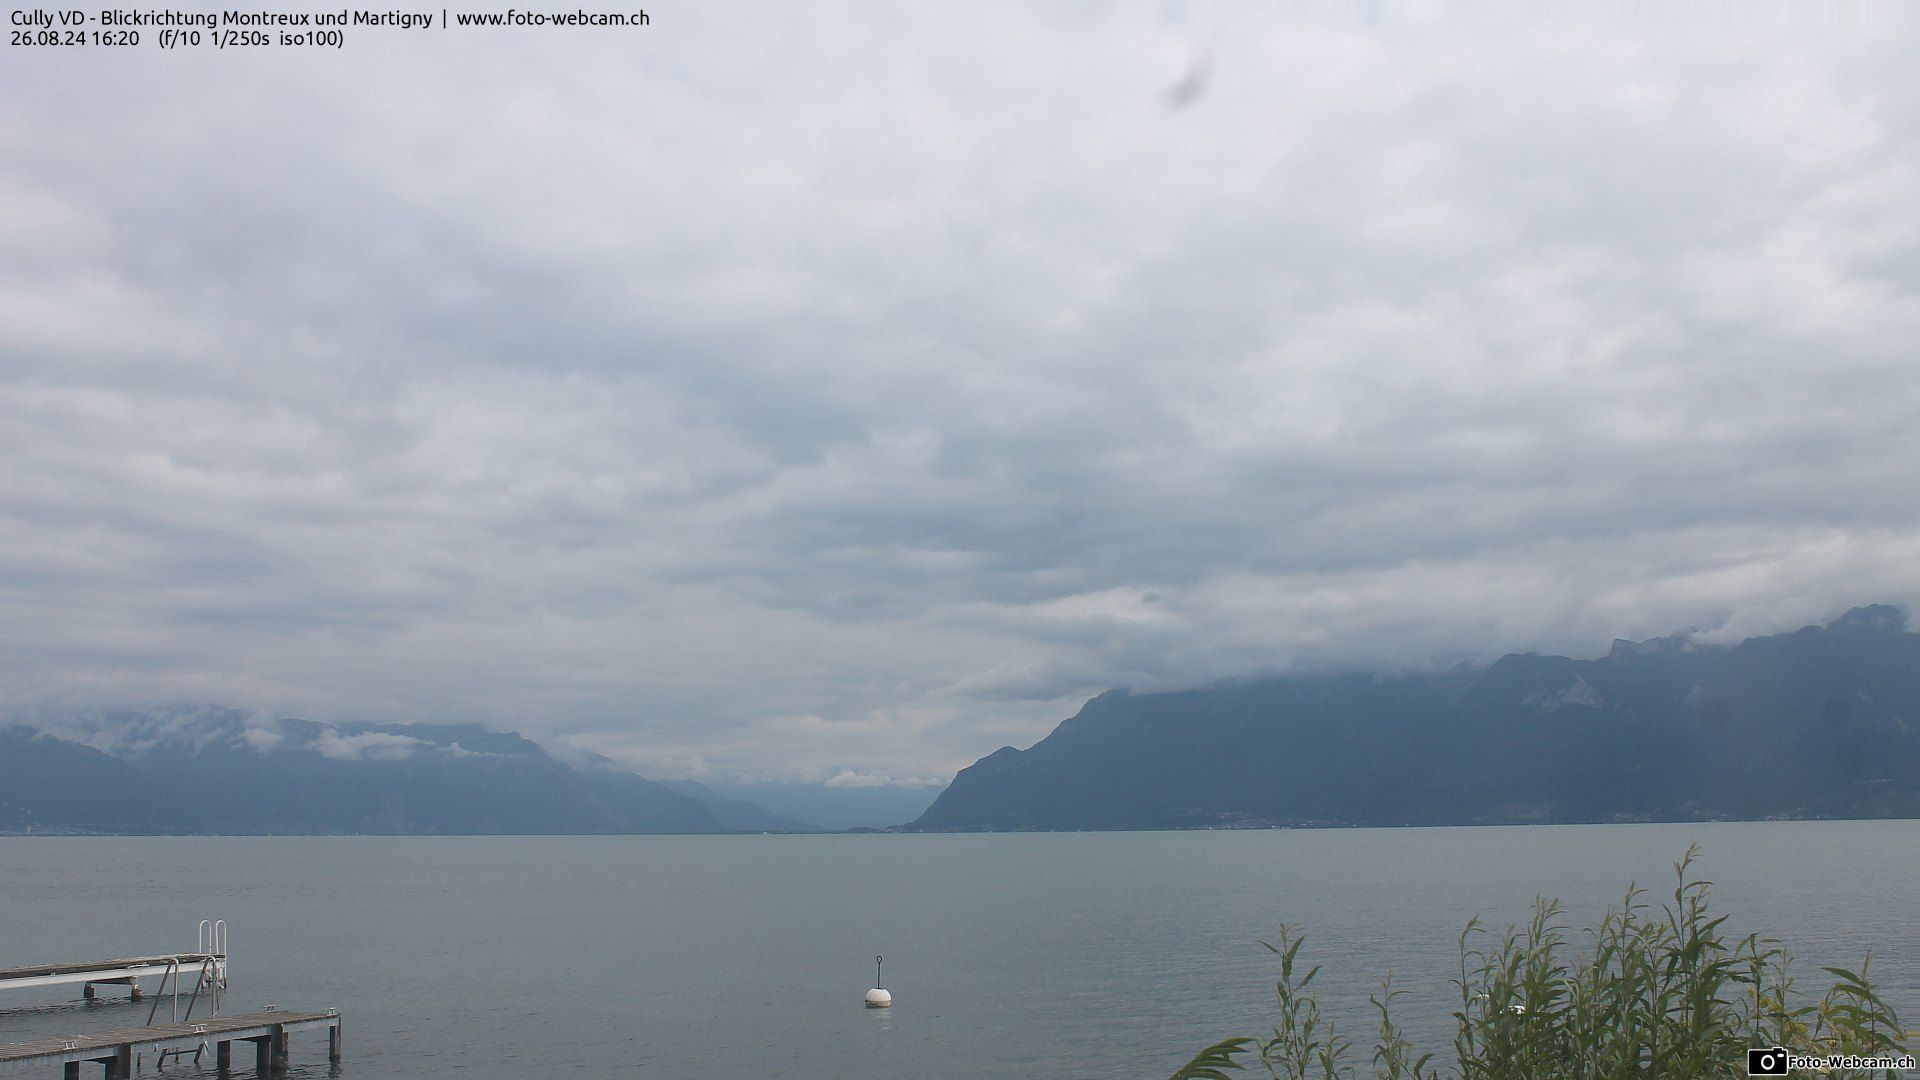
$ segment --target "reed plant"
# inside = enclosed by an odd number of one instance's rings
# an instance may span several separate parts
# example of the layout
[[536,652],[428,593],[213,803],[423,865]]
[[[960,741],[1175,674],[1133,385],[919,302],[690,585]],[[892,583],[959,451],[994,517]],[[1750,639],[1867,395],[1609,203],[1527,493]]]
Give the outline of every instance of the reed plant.
[[[1271,1035],[1230,1039],[1208,1047],[1174,1075],[1174,1080],[1230,1080],[1229,1073],[1261,1068],[1277,1080],[1427,1080],[1444,1076],[1475,1080],[1621,1080],[1625,1078],[1747,1077],[1747,1050],[1782,1046],[1798,1054],[1873,1057],[1906,1055],[1917,1040],[1868,980],[1869,957],[1856,969],[1822,968],[1833,981],[1816,997],[1798,990],[1779,942],[1756,934],[1733,937],[1710,905],[1710,883],[1694,876],[1697,849],[1691,847],[1675,866],[1676,888],[1656,912],[1641,888],[1629,887],[1620,906],[1610,909],[1584,949],[1569,942],[1559,902],[1541,898],[1527,923],[1495,932],[1473,918],[1459,937],[1458,1004],[1450,1067],[1435,1066],[1433,1052],[1420,1053],[1392,1020],[1391,1004],[1400,995],[1387,980],[1370,1000],[1379,1017],[1370,1059],[1360,1062],[1353,1042],[1324,1015],[1311,985],[1321,969],[1300,962],[1305,936],[1294,926],[1282,926],[1276,943],[1261,943],[1278,957],[1277,1016]],[[1901,1073],[1835,1070],[1818,1074],[1830,1078],[1895,1077]]]

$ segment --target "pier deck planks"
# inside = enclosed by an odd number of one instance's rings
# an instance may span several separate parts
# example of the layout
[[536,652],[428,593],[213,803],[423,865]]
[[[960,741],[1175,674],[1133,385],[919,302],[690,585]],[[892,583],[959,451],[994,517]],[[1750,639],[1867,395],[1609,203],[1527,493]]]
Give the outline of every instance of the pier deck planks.
[[122,1028],[0,1045],[0,1063],[31,1061],[89,1061],[108,1056],[124,1045],[143,1050],[178,1048],[191,1049],[201,1043],[270,1038],[277,1028],[284,1032],[314,1026],[339,1027],[342,1018],[335,1012],[296,1012],[274,1011],[205,1018],[189,1022],[157,1024],[149,1027]]
[[177,958],[185,969],[197,966],[210,959],[225,961],[223,955],[196,952],[133,957],[92,961],[0,968],[0,986],[12,980],[32,978],[37,979],[53,976],[73,976],[78,978],[94,972],[108,972],[141,967],[163,969]]

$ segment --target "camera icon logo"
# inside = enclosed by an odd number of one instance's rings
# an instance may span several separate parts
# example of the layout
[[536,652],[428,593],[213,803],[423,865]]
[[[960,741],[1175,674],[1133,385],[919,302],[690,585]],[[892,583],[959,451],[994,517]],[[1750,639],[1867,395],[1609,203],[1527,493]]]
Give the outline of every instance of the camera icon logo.
[[1783,1046],[1764,1049],[1749,1049],[1747,1056],[1747,1071],[1749,1076],[1785,1076],[1789,1074],[1788,1052]]

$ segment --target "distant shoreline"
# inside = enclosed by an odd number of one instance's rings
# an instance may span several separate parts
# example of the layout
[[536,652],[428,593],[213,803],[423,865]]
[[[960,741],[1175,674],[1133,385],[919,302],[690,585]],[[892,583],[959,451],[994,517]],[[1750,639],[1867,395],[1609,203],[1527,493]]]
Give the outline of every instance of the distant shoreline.
[[1431,823],[1390,825],[1330,823],[1128,829],[947,829],[863,828],[833,831],[783,832],[647,833],[486,833],[482,832],[400,833],[290,832],[121,832],[0,829],[0,839],[81,838],[174,839],[197,838],[231,838],[324,839],[331,838],[398,839],[406,838],[475,839],[539,838],[606,839],[641,837],[683,839],[784,837],[1043,835],[1064,834],[1109,834],[1113,835],[1336,831],[1389,831],[1462,829],[1557,828],[1598,828],[1618,826],[1907,822],[1920,823],[1918,817],[1805,817],[1665,819],[1588,821]]

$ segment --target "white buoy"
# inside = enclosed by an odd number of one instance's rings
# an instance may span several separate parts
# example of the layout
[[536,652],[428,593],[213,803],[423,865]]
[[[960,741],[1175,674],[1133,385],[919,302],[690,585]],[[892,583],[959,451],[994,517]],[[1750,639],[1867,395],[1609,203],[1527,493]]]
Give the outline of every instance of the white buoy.
[[883,957],[876,954],[876,986],[866,992],[864,1000],[866,1008],[889,1008],[893,1001],[890,992],[880,986],[881,978],[880,969]]

